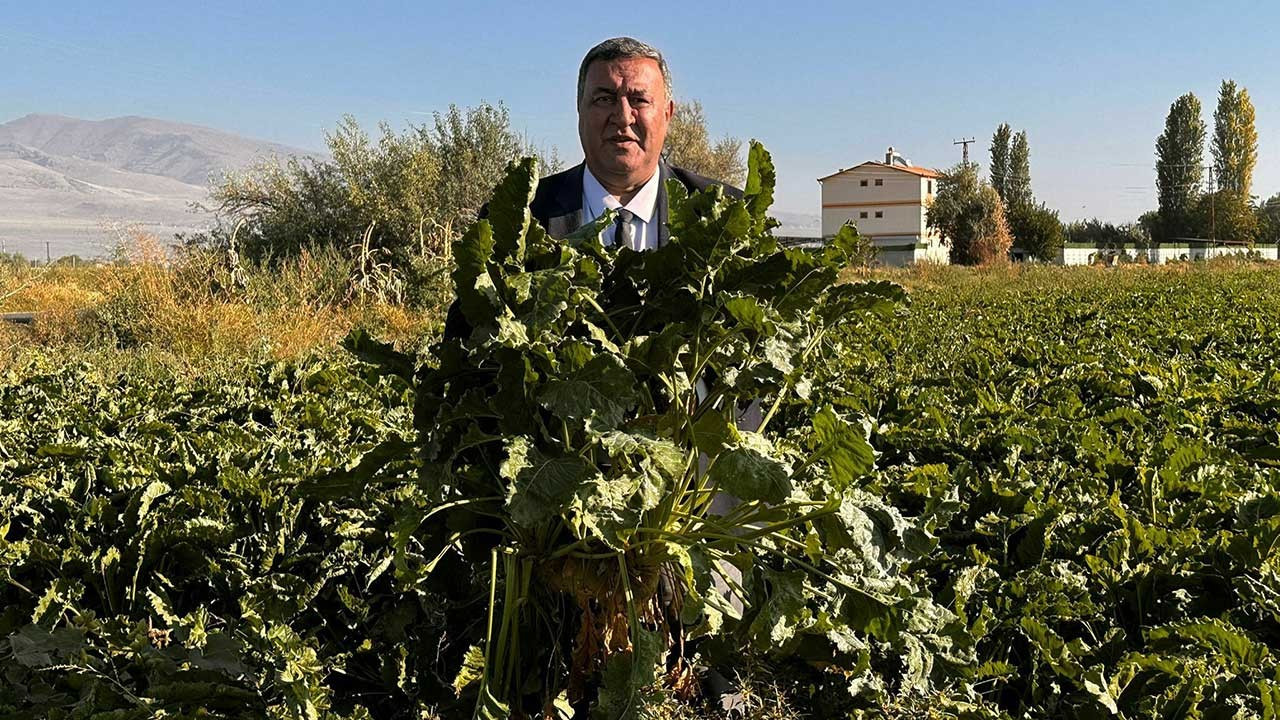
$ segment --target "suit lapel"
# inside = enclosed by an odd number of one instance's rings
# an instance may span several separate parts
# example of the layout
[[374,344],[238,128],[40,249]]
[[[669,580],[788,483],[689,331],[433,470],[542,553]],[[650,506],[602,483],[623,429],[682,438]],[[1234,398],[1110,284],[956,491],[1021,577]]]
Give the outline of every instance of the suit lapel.
[[546,227],[548,233],[552,238],[561,239],[578,229],[583,223],[582,201],[583,195],[583,178],[584,164],[579,164],[568,173],[555,191],[553,198],[553,207],[549,209]]
[[582,223],[582,213],[580,209],[566,214],[550,217],[546,228],[549,236],[558,239],[562,239],[581,227]]
[[668,216],[668,201],[666,188],[667,180],[672,177],[670,167],[664,162],[660,162],[658,168],[660,182],[657,195],[656,206],[657,234],[657,247],[662,247],[666,245],[669,239],[669,231],[667,226]]
[[[566,173],[563,180],[555,190],[547,214],[546,230],[551,237],[560,239],[579,229],[584,223],[584,213],[582,208],[584,163],[576,166]],[[657,247],[663,247],[669,240],[669,231],[667,225],[669,207],[666,186],[668,180],[674,176],[668,163],[660,162],[658,167],[659,183],[655,209],[657,225]]]

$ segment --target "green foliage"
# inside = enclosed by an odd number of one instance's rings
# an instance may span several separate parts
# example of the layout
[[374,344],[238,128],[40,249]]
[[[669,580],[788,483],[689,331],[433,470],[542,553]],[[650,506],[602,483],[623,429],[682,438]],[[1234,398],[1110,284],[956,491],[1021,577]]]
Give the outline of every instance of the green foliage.
[[439,164],[439,180],[431,189],[428,202],[434,213],[433,222],[457,234],[471,223],[511,161],[525,155],[536,155],[540,160],[540,165],[548,174],[561,170],[561,163],[554,148],[547,152],[538,151],[513,130],[505,107],[482,103],[465,111],[452,104],[446,113],[434,114],[434,129],[429,131],[422,127],[412,128],[417,134],[427,136]]
[[742,157],[742,143],[740,139],[727,136],[713,143],[709,139],[707,124],[701,103],[697,100],[689,102],[677,102],[675,113],[669,125],[664,147],[664,157],[668,162],[709,178],[715,179],[733,186],[741,186],[745,178],[745,168]]
[[[1280,588],[1275,571],[1279,533],[1280,275],[1273,267],[1181,268],[1124,274],[1036,267],[1011,275],[961,270],[900,309],[896,285],[804,283],[841,261],[778,249],[738,264],[765,236],[718,245],[719,230],[758,219],[720,196],[682,199],[681,243],[720,264],[709,278],[681,261],[637,269],[630,285],[609,284],[651,256],[603,249],[587,235],[556,247],[514,213],[497,213],[493,247],[526,257],[519,269],[490,258],[481,266],[496,299],[487,329],[419,358],[358,334],[348,343],[372,368],[343,361],[251,365],[193,380],[47,363],[0,371],[0,716],[25,717],[394,718],[535,715],[570,718],[573,652],[584,625],[608,647],[577,686],[603,716],[699,712],[663,687],[676,660],[763,672],[791,707],[775,717],[1269,717],[1280,705]],[[686,505],[694,482],[719,483],[752,500],[717,517]],[[733,400],[753,397],[777,409],[761,433],[736,428]],[[699,357],[728,378],[688,412]],[[785,349],[813,313],[825,332],[806,360]],[[532,164],[519,167],[500,196],[524,198]],[[534,548],[572,548],[539,573]],[[683,652],[662,657],[669,629],[684,627]],[[689,292],[690,278],[707,278],[709,311]],[[777,272],[802,298],[779,303]],[[648,302],[655,295],[685,298],[676,312]],[[662,603],[663,588],[683,590],[681,608]],[[575,329],[541,351],[553,328]],[[524,247],[502,236],[523,225]],[[512,354],[523,330],[530,354]],[[732,376],[737,356],[755,358]],[[706,475],[689,467],[705,454]]]
[[357,244],[368,228],[373,228],[373,246],[380,250],[405,252],[429,228],[426,198],[439,177],[438,162],[425,138],[414,132],[398,137],[388,125],[381,126],[382,136],[376,146],[350,115],[345,117],[334,132],[326,136],[332,159],[271,158],[246,170],[227,174],[211,193],[217,214],[231,229],[217,232],[212,239],[215,244],[232,245],[248,259],[295,257],[307,248],[318,247],[347,249]]
[[980,181],[976,164],[960,164],[948,171],[938,183],[938,190],[927,212],[928,225],[939,230],[950,246],[951,261],[956,264],[982,264],[1006,260],[1012,240],[1003,204],[994,188]]
[[846,222],[828,242],[827,246],[843,254],[845,258],[843,264],[853,267],[869,267],[876,262],[878,250],[873,239],[859,234],[854,223],[850,220]]
[[506,108],[484,104],[464,111],[452,105],[447,113],[435,115],[433,126],[410,125],[400,134],[384,123],[380,127],[380,136],[374,140],[348,115],[326,139],[331,159],[268,158],[250,169],[226,175],[211,193],[222,226],[210,236],[195,239],[236,250],[251,260],[296,256],[307,248],[336,248],[350,254],[360,253],[405,271],[413,258],[441,258],[460,229],[470,223],[508,163],[531,150],[511,128]]
[[1026,131],[1022,129],[1013,138],[1010,151],[1009,172],[1005,185],[1005,194],[1001,196],[1006,208],[1017,209],[1029,206],[1033,203],[1033,195],[1031,187],[1029,151],[1029,144]]
[[1214,132],[1212,150],[1217,178],[1216,186],[1247,203],[1251,191],[1253,175],[1257,160],[1257,136],[1254,107],[1247,90],[1236,85],[1234,81],[1224,80],[1221,84],[1217,107],[1214,114]]
[[1065,241],[1065,233],[1056,211],[1051,211],[1042,202],[1039,206],[1029,204],[1020,206],[1010,211],[1009,222],[1015,243],[1032,257],[1046,261],[1055,260]]
[[1159,210],[1150,210],[1140,214],[1135,224],[1152,244],[1157,244],[1162,241],[1163,226]]
[[1162,241],[1193,236],[1193,218],[1197,200],[1201,192],[1202,168],[1206,127],[1201,115],[1201,103],[1193,93],[1187,93],[1172,103],[1165,122],[1165,129],[1156,142],[1156,177],[1159,201],[1160,227],[1156,237]]
[[1033,201],[1030,182],[1029,147],[1026,132],[1021,130],[1015,135],[1008,123],[1002,123],[994,133],[990,148],[991,164],[989,172],[991,185],[1008,211],[1012,215],[1014,211],[1031,205]]
[[1273,244],[1280,243],[1280,193],[1277,193],[1257,207],[1258,239],[1259,243]]
[[1102,250],[1114,250],[1139,249],[1149,247],[1150,238],[1145,227],[1139,223],[1117,225],[1094,218],[1088,220],[1071,222],[1064,226],[1065,241],[1069,243],[1090,245]]
[[1117,275],[1047,269],[1024,272],[1018,279],[968,277],[935,293],[916,293],[909,316],[897,327],[866,326],[848,339],[852,347],[877,348],[821,375],[814,398],[838,399],[852,410],[879,407],[871,437],[880,471],[859,485],[898,507],[952,503],[957,512],[933,530],[939,549],[913,565],[931,577],[934,596],[970,623],[978,644],[978,664],[969,668],[976,705],[1012,717],[1265,717],[1276,708],[1275,675],[1280,668],[1275,539],[1280,528],[1280,477],[1275,420],[1280,394],[1275,371],[1280,340],[1280,274],[1271,268],[1229,271],[1154,271]]
[[[719,186],[689,197],[678,183],[669,184],[671,242],[644,254],[601,245],[595,224],[563,241],[551,239],[526,213],[537,179],[533,160],[512,166],[482,219],[455,245],[457,293],[472,334],[443,340],[422,356],[383,364],[391,374],[413,365],[418,472],[431,498],[412,523],[417,544],[401,571],[424,588],[442,581],[432,570],[442,558],[490,559],[489,623],[474,644],[484,649],[475,716],[495,716],[489,705],[531,714],[560,698],[601,718],[635,717],[656,678],[681,664],[704,644],[728,639],[782,656],[821,646],[830,657],[884,661],[917,648],[930,657],[873,682],[867,663],[846,680],[874,701],[892,690],[930,688],[934,654],[944,649],[962,656],[967,646],[950,613],[919,594],[901,566],[928,548],[927,532],[871,496],[843,491],[875,466],[859,417],[806,402],[814,357],[831,350],[827,338],[836,328],[884,317],[904,296],[890,283],[835,284],[846,257],[841,243],[821,254],[780,247],[769,233],[774,174],[767,151],[753,143],[744,199],[729,198]],[[760,428],[738,428],[734,416],[754,400],[766,407]],[[783,402],[798,421],[782,429],[775,422]],[[737,500],[728,514],[713,511],[721,493]],[[474,657],[463,676],[476,676]]]
[[1007,186],[1010,175],[1010,144],[1012,136],[1012,131],[1008,123],[1002,123],[993,134],[989,152],[991,161],[989,171],[990,181],[992,186],[1004,202],[1007,196]]
[[1260,218],[1257,210],[1248,199],[1235,192],[1224,189],[1212,194],[1206,193],[1198,199],[1193,220],[1199,237],[1203,238],[1240,244],[1251,245],[1258,241],[1260,229]]
[[417,495],[411,483],[370,484],[370,450],[408,429],[412,411],[402,383],[363,376],[355,366],[253,366],[195,382],[130,375],[98,377],[90,368],[29,366],[0,375],[0,643],[0,715],[49,718],[91,717],[346,718],[390,717],[391,708],[426,710],[440,631],[430,624],[439,604],[393,579],[396,522]]

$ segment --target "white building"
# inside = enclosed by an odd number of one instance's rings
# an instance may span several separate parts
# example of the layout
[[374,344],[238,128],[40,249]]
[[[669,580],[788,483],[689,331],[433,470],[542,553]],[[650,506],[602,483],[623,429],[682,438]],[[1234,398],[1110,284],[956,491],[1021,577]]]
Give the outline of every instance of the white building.
[[846,221],[852,221],[860,233],[876,242],[880,262],[887,265],[904,265],[923,260],[946,263],[950,257],[938,231],[929,227],[926,218],[927,208],[937,190],[940,173],[931,169],[913,166],[890,146],[883,163],[871,161],[817,179],[821,185],[823,237],[832,237]]

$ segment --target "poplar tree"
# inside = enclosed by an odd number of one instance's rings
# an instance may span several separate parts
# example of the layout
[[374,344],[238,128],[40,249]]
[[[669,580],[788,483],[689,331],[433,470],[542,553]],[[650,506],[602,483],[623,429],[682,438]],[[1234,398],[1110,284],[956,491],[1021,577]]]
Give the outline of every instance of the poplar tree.
[[1224,80],[1221,85],[1217,108],[1214,114],[1215,125],[1212,151],[1219,188],[1247,201],[1251,189],[1252,175],[1257,159],[1257,134],[1255,124],[1255,111],[1247,90],[1236,85],[1234,81]]
[[1010,144],[1012,133],[1010,126],[1006,123],[1002,123],[994,133],[990,148],[990,156],[991,160],[990,171],[991,184],[1003,202],[1006,197],[1006,185],[1010,170]]
[[1029,207],[1032,203],[1033,196],[1031,188],[1029,160],[1029,145],[1026,130],[1018,132],[1013,138],[1010,153],[1008,173],[1005,183],[1005,192],[1002,198],[1008,208],[1018,209]]
[[1156,142],[1156,176],[1159,204],[1158,240],[1188,236],[1194,223],[1194,213],[1200,188],[1206,127],[1201,115],[1201,103],[1193,93],[1187,93],[1173,102],[1166,118],[1165,129]]

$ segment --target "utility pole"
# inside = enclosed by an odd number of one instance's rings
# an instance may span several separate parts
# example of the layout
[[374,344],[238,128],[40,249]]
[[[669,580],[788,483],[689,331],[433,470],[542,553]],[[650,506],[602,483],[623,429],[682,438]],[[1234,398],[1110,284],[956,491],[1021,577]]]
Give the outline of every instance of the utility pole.
[[50,245],[49,241],[46,241],[46,265],[49,265],[51,263],[50,252]]
[[972,138],[963,138],[953,142],[953,145],[963,145],[963,164],[968,165],[969,163],[969,155],[968,148],[969,144],[974,143],[976,139]]

